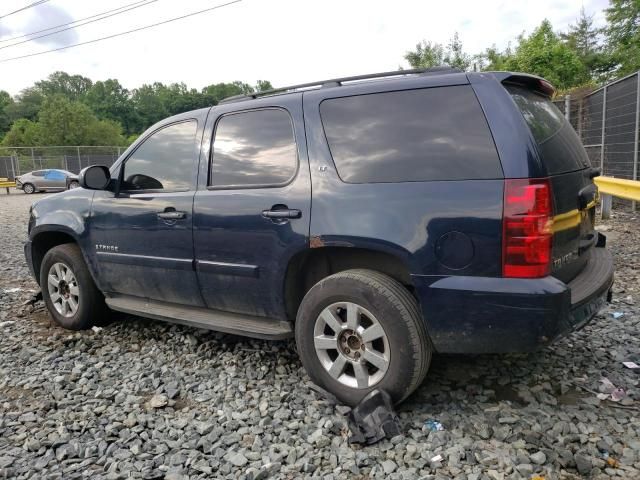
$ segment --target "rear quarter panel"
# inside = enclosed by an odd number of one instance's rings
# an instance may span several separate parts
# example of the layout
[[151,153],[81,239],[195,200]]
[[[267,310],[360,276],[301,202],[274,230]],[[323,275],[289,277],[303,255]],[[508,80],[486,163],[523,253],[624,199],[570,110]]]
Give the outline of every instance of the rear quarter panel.
[[[346,86],[325,92],[321,89],[304,93],[304,109],[312,182],[312,214],[310,232],[312,246],[341,246],[367,248],[392,254],[401,259],[413,275],[432,276],[435,281],[439,277],[453,274],[495,276],[500,274],[501,256],[501,228],[503,180],[417,182],[354,184],[342,182],[337,172],[325,137],[320,115],[319,105],[325,98],[383,91],[468,84],[465,74],[456,74],[400,80],[396,83],[379,82],[365,86]],[[473,254],[471,260],[459,268],[450,268],[438,260],[436,249],[439,240],[446,232],[461,232],[471,240]]]

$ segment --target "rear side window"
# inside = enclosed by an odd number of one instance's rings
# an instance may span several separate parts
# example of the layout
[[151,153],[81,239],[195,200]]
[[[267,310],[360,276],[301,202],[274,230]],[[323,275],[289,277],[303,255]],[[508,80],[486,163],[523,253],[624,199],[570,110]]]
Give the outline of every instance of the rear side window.
[[549,175],[559,174],[579,170],[590,165],[588,156],[582,145],[580,140],[573,128],[560,111],[548,98],[523,87],[515,85],[505,85],[518,107],[530,129],[532,134],[538,145],[541,159]]
[[238,187],[264,187],[284,185],[290,181],[297,169],[297,153],[292,124],[289,114],[284,110],[272,108],[229,114],[222,117],[217,124],[213,146],[212,165],[209,184],[215,187],[227,188]]
[[380,93],[330,99],[321,102],[320,111],[328,143],[335,165],[342,180],[349,183],[401,182],[419,181],[502,178],[501,165],[484,114],[470,86],[451,86],[434,88]]

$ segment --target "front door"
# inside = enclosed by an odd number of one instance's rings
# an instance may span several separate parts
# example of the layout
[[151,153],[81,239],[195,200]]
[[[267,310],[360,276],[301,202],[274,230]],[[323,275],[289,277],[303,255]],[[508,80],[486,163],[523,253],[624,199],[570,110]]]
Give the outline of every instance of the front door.
[[213,134],[213,139],[205,138],[202,143],[211,147],[209,162],[201,161],[198,190],[194,202],[194,236],[196,267],[203,296],[209,308],[250,315],[285,318],[284,280],[289,260],[308,246],[311,201],[310,180],[302,113],[302,93],[264,98],[253,103],[255,108],[243,109],[242,102],[226,104],[213,109],[205,131]]
[[101,287],[111,294],[129,295],[178,304],[197,306],[204,306],[199,290],[193,264],[192,208],[196,182],[199,144],[204,121],[203,117],[198,125],[198,119],[190,119],[161,127],[144,139],[119,167],[120,192],[98,191],[94,197],[90,225],[91,247],[95,248]]

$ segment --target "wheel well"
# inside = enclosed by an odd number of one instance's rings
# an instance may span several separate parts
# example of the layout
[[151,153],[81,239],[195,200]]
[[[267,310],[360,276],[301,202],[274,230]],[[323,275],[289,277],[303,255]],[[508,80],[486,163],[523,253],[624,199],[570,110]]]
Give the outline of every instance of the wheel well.
[[386,274],[403,284],[415,296],[413,286],[408,268],[398,257],[390,254],[372,250],[348,247],[325,247],[306,250],[293,257],[288,266],[286,275],[284,288],[286,312],[289,319],[295,320],[298,308],[306,293],[318,282],[324,278],[341,271],[357,268],[366,268]]
[[39,274],[42,261],[46,253],[52,248],[59,245],[69,243],[75,243],[74,238],[69,234],[61,232],[43,232],[34,237],[32,241],[32,261],[36,279],[39,284]]

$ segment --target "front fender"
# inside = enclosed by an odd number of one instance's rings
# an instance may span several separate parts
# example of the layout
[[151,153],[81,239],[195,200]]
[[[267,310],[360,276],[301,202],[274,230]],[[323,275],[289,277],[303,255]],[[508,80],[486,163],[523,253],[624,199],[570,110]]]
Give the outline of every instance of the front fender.
[[34,249],[42,242],[38,241],[53,233],[64,234],[72,238],[79,247],[94,281],[100,289],[97,272],[97,266],[94,256],[90,254],[91,248],[87,226],[91,212],[91,206],[94,192],[79,188],[49,196],[35,203],[32,207],[31,213],[32,217],[31,221],[32,227],[29,232],[29,241],[25,247],[25,252],[28,261],[34,262],[30,266],[37,277],[36,257],[37,253]]

